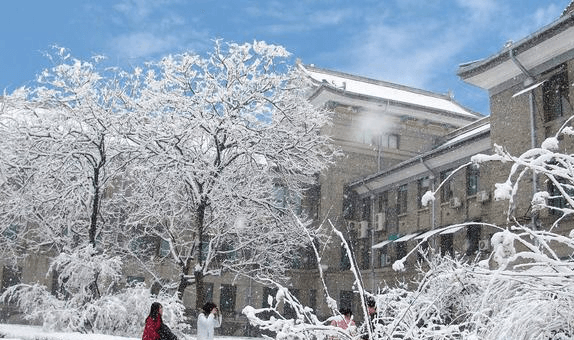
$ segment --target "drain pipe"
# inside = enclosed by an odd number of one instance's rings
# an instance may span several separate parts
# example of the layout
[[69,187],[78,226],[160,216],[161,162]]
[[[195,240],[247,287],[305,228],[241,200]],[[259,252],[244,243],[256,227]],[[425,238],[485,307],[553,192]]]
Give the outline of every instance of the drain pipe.
[[369,194],[370,202],[370,212],[371,230],[371,236],[370,234],[371,243],[369,251],[370,251],[370,265],[371,283],[372,291],[374,294],[376,286],[375,269],[374,265],[375,253],[373,247],[374,245],[375,227],[374,223],[375,219],[375,196],[372,189],[368,187],[363,178],[362,184]]
[[[531,148],[532,149],[536,147],[536,138],[535,133],[536,129],[535,112],[535,106],[534,89],[529,90],[529,99],[530,121]],[[527,78],[524,83],[525,87],[526,86],[533,84],[535,79],[528,71],[520,62],[516,57],[512,48],[509,48],[509,57],[513,62]],[[532,175],[532,194],[534,195],[537,191],[537,180],[535,172],[533,170]],[[531,221],[533,229],[536,229],[536,215],[532,213]]]
[[[435,182],[436,178],[439,178],[436,174],[434,170],[426,164],[426,163],[421,156],[420,161],[431,174],[432,178],[431,185],[431,189],[434,193],[435,187]],[[435,227],[436,221],[436,203],[435,205],[436,200],[433,199],[431,203],[432,204],[431,209],[431,230],[434,230],[436,226]],[[433,246],[434,248],[434,243]]]

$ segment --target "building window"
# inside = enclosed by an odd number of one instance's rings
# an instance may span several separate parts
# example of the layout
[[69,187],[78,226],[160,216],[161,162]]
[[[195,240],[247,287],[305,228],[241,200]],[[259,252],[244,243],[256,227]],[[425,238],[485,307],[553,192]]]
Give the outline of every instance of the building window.
[[156,281],[154,281],[150,289],[151,294],[156,296],[160,293],[162,289],[162,285],[160,282]]
[[159,252],[159,256],[161,257],[165,257],[169,255],[171,251],[170,249],[170,245],[169,241],[162,238],[160,239]]
[[272,306],[269,303],[270,298],[268,297],[272,297],[274,302],[276,297],[278,290],[277,288],[264,287],[263,289],[262,308],[268,308]]
[[348,308],[352,310],[353,310],[353,291],[345,290],[341,290],[339,293],[339,304],[340,308]]
[[396,252],[397,260],[399,260],[407,255],[407,242],[397,242],[395,247]]
[[370,220],[371,214],[371,201],[370,197],[369,197],[362,199],[362,214],[361,216],[363,221],[368,220]]
[[320,219],[321,203],[321,184],[317,184],[311,186],[307,191],[306,195],[309,202],[309,216],[311,216],[316,220]]
[[467,228],[466,243],[467,246],[466,253],[467,256],[471,256],[477,253],[479,249],[479,244],[481,233],[481,229],[479,225],[472,225]]
[[388,148],[394,149],[398,149],[399,147],[399,136],[396,134],[389,134],[388,137],[388,145],[387,143]]
[[361,249],[361,265],[362,263],[361,269],[368,269],[370,268],[371,248],[368,246],[364,245]]
[[479,171],[479,166],[476,164],[471,164],[466,168],[467,188],[467,196],[469,196],[476,195],[478,191]]
[[382,268],[387,265],[387,261],[388,263],[390,259],[388,256],[387,251],[387,247],[385,246],[379,250],[379,268]]
[[8,240],[10,241],[14,241],[17,237],[18,236],[19,226],[15,224],[10,224],[7,228],[2,231],[2,236]]
[[235,310],[236,290],[236,286],[231,285],[227,284],[221,284],[220,305],[221,311],[226,312],[234,312]]
[[343,218],[348,219],[353,219],[358,218],[355,210],[358,210],[358,205],[359,199],[357,193],[353,190],[346,186],[345,186],[343,190],[343,208],[342,215],[343,213]]
[[346,270],[350,269],[351,265],[350,260],[345,247],[343,246],[341,246],[340,265],[340,269],[342,270]]
[[402,184],[404,185],[399,186],[397,194],[397,210],[398,214],[403,214],[407,212],[407,195],[408,191],[407,188],[407,184]]
[[378,198],[378,212],[381,213],[381,212],[385,212],[388,206],[388,192],[384,191],[386,192],[381,193]]
[[202,262],[206,261],[210,252],[210,245],[209,247],[210,240],[209,236],[204,235],[201,239],[201,241],[199,247],[200,259]]
[[129,245],[129,249],[133,252],[140,256],[152,256],[155,254],[157,245],[156,241],[153,237],[149,236],[141,236],[139,237],[135,237],[130,240]]
[[213,298],[214,284],[210,282],[204,282],[203,285],[204,297],[204,301],[206,302],[213,301]]
[[[569,205],[566,199],[555,184],[548,180],[548,191],[549,195],[548,204],[551,207],[557,208],[557,209],[550,209],[550,214],[560,216],[564,213],[562,210],[556,210],[561,209],[568,208]],[[564,188],[571,197],[574,193],[574,189]],[[562,182],[566,180],[558,177],[558,181]]]
[[429,247],[428,241],[424,241],[419,247],[418,249],[417,258],[418,261],[421,262],[425,260],[425,256],[427,255]]
[[292,209],[294,213],[300,216],[302,212],[302,203],[301,198],[298,194],[291,191],[283,185],[276,184],[274,190],[274,195],[276,207],[278,210],[283,211],[288,208]]
[[[277,288],[264,287],[263,289],[262,304],[262,308],[269,308],[271,307],[270,303],[270,299],[275,304],[277,303],[276,299],[278,290]],[[260,314],[261,318],[265,320],[269,320],[272,316],[276,317],[276,313],[272,311],[266,311],[261,313]]]
[[127,276],[127,277],[126,281],[127,285],[132,287],[142,283],[145,283],[145,278],[141,276]]
[[63,284],[64,283],[60,284],[59,276],[59,272],[53,269],[52,273],[51,294],[59,298],[69,299],[70,295],[66,290]]
[[[295,309],[287,302],[285,302],[284,307],[284,315],[286,319],[295,319],[297,316]],[[289,291],[293,297],[294,297],[298,300],[300,300],[299,291],[298,289],[289,289]]]
[[422,198],[425,193],[430,190],[430,181],[429,177],[425,177],[420,179],[419,179],[417,184],[418,188],[418,208],[420,209],[425,208],[422,204]]
[[22,272],[22,268],[20,267],[6,266],[3,267],[2,278],[2,282],[1,293],[2,293],[8,288],[14,285],[22,283],[21,282]]
[[316,311],[317,303],[317,290],[315,289],[310,289],[309,292],[309,302],[308,306],[314,311]]
[[441,202],[447,202],[453,197],[454,187],[453,183],[452,178],[445,182],[446,178],[451,175],[453,170],[449,168],[449,170],[442,171],[440,174],[440,180],[442,184],[441,191]]
[[441,255],[443,256],[450,255],[451,257],[454,255],[453,248],[453,233],[448,233],[450,234],[446,234],[440,235]]
[[566,71],[564,70],[559,73],[554,75],[544,83],[542,87],[543,97],[543,105],[545,122],[549,122],[563,116],[568,103],[568,79]]

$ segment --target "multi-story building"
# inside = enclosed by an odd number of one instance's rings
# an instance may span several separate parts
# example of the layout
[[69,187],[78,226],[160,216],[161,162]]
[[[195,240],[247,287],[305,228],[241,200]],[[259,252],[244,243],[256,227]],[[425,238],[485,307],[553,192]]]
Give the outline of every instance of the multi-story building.
[[[461,65],[457,73],[463,81],[487,90],[490,98],[490,116],[482,118],[474,115],[469,124],[448,126],[440,123],[455,122],[455,118],[444,112],[431,110],[416,116],[411,109],[398,104],[402,110],[398,115],[382,101],[365,95],[352,95],[353,103],[343,100],[349,82],[326,79],[324,87],[330,86],[332,95],[340,99],[329,98],[318,104],[330,105],[340,112],[346,108],[352,123],[354,114],[366,111],[385,117],[395,117],[394,124],[386,125],[381,135],[397,135],[399,152],[374,143],[370,151],[375,153],[377,161],[371,168],[353,155],[350,166],[337,168],[337,176],[353,165],[360,165],[355,171],[348,170],[346,179],[327,184],[329,179],[321,177],[329,187],[322,196],[321,208],[331,209],[320,216],[330,218],[340,230],[344,230],[354,249],[356,262],[360,268],[365,288],[374,291],[401,281],[406,282],[413,275],[417,256],[410,256],[404,272],[395,272],[389,267],[393,261],[404,256],[416,246],[433,247],[435,251],[460,256],[481,257],[490,249],[489,239],[495,231],[472,222],[484,222],[507,227],[508,201],[493,201],[494,184],[506,181],[510,165],[491,163],[480,167],[468,166],[455,171],[475,154],[492,152],[494,144],[502,146],[516,156],[531,148],[539,147],[544,139],[553,135],[574,112],[570,100],[573,95],[574,63],[574,4],[570,4],[559,19],[517,42],[508,42],[501,51],[483,60]],[[347,270],[348,262],[335,241],[328,256],[324,256],[330,295],[338,299],[339,304],[358,308],[358,296],[352,293],[354,278]],[[554,189],[538,175],[523,179],[517,198],[518,204],[513,214],[518,222],[532,227],[549,226],[559,217],[551,209],[534,215],[529,204],[535,191],[546,190],[552,193]],[[424,193],[435,188],[446,178],[450,178],[441,188],[429,206],[421,206],[421,198]],[[561,222],[557,231],[567,235],[574,225],[570,219]],[[570,153],[573,145],[566,140],[561,143],[563,153]],[[447,229],[441,232],[434,231],[458,223],[467,223],[465,227]],[[362,154],[355,148],[352,154],[363,155],[370,153],[368,146]],[[328,198],[342,196],[338,203],[329,203]],[[564,205],[565,201],[556,199],[549,204]],[[437,121],[445,133],[441,134],[435,129]],[[442,115],[450,117],[444,121],[438,119]],[[362,176],[361,170],[367,171],[378,168]],[[387,103],[397,103],[395,98]],[[407,140],[413,144],[404,145]],[[428,242],[420,244],[426,238]]]
[[[302,66],[317,86],[310,98],[313,104],[330,108],[334,115],[334,124],[329,133],[346,154],[336,165],[320,175],[320,192],[313,208],[317,224],[331,224],[343,233],[353,246],[356,262],[363,271],[362,275],[366,288],[376,290],[383,278],[389,277],[392,254],[382,242],[396,239],[423,229],[429,229],[431,225],[432,209],[418,207],[413,197],[407,196],[407,190],[417,190],[421,192],[431,184],[429,167],[440,168],[437,164],[427,162],[426,155],[441,153],[440,162],[459,160],[460,154],[449,152],[454,148],[462,150],[469,156],[479,151],[489,150],[490,144],[488,140],[468,149],[460,146],[462,141],[469,139],[467,130],[476,130],[488,136],[488,119],[460,105],[449,95],[441,95],[413,88],[309,66]],[[356,310],[358,297],[353,292],[354,277],[349,269],[350,261],[339,239],[334,237],[332,243],[323,248],[322,262],[328,294],[339,301],[339,305],[346,305]],[[326,315],[330,312],[324,304],[317,305],[316,301],[324,301],[324,290],[316,270],[293,270],[293,288],[301,301],[317,308],[319,314]],[[382,185],[375,179],[388,173],[387,184]],[[444,148],[435,149],[441,142]]]

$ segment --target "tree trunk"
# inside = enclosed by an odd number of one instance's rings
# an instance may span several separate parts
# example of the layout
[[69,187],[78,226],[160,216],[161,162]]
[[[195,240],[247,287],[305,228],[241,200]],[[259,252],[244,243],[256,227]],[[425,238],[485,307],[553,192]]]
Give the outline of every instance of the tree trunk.
[[95,249],[96,245],[97,219],[98,215],[100,194],[99,189],[99,168],[95,166],[94,171],[94,177],[92,181],[93,186],[94,190],[93,198],[91,215],[89,231],[89,242]]
[[195,271],[194,274],[195,278],[196,290],[196,308],[198,309],[202,308],[205,303],[206,303],[205,299],[204,282],[204,276],[202,272],[203,271]]
[[205,211],[207,206],[207,202],[204,198],[199,205],[197,209],[196,219],[199,241],[198,253],[196,258],[197,258],[198,267],[194,269],[194,273],[196,288],[196,308],[202,308],[205,302],[204,277],[203,273],[203,269],[206,265],[203,258],[205,244],[204,243],[204,227]]
[[186,289],[190,284],[188,278],[191,266],[191,259],[188,259],[185,264],[181,269],[181,276],[177,291],[178,293],[178,297],[183,300],[183,295]]

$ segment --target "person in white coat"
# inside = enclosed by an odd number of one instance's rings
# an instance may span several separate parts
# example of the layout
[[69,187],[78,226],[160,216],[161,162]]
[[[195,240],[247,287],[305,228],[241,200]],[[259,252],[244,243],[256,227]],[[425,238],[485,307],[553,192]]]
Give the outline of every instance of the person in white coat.
[[197,340],[214,340],[214,328],[221,326],[222,319],[221,315],[218,311],[217,306],[212,302],[207,302],[203,307],[203,312],[198,315],[197,324]]

